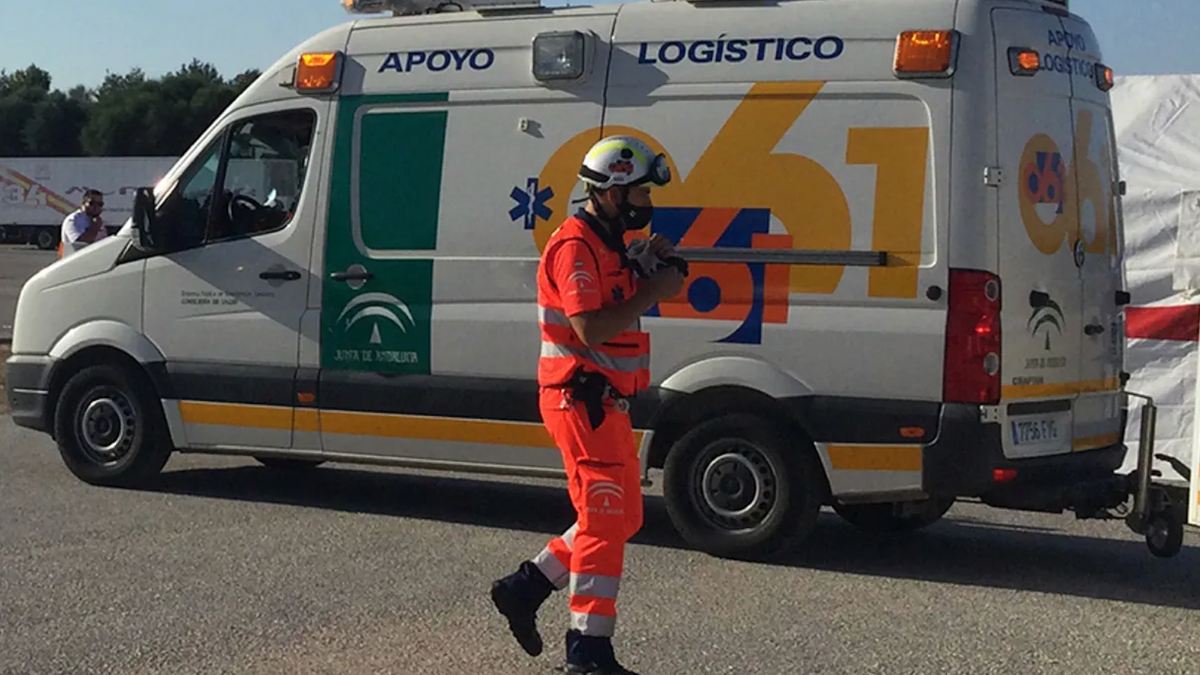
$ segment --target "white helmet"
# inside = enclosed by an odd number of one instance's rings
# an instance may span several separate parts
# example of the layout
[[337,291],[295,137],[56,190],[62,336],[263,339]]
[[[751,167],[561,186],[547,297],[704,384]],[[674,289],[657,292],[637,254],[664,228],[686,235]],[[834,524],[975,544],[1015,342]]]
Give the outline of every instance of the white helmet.
[[578,175],[581,180],[597,189],[605,189],[615,186],[640,185],[650,181],[659,186],[666,185],[671,179],[671,173],[665,157],[661,154],[656,155],[648,145],[640,140],[629,136],[612,136],[601,140],[593,146],[585,156]]

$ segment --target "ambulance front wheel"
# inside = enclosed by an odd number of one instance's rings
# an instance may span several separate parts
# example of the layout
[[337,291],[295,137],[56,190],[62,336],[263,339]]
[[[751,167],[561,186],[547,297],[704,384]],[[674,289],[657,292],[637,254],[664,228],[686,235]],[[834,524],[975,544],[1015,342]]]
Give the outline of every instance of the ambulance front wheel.
[[681,437],[669,451],[664,466],[664,495],[668,514],[679,533],[690,546],[718,557],[757,558],[773,554],[803,538],[815,527],[823,499],[823,472],[811,446],[798,446],[767,419],[751,414],[728,414],[700,424]]
[[77,478],[90,484],[105,486],[140,487],[157,475],[166,463],[173,449],[164,414],[147,378],[115,364],[105,363],[86,367],[73,374],[63,386],[54,413],[55,435],[63,462]]

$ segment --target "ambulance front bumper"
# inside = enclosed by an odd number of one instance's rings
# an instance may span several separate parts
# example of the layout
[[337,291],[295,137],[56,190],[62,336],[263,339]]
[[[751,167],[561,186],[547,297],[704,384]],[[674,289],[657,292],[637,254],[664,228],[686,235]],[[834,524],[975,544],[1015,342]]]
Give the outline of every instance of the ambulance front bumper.
[[[1123,442],[1093,450],[1025,459],[1009,459],[1003,455],[1000,424],[982,422],[979,406],[947,403],[941,407],[937,439],[923,449],[923,485],[925,492],[935,496],[978,497],[989,503],[1018,505],[1034,494],[1068,493],[1074,490],[1097,489],[1119,479],[1114,474],[1124,461],[1127,449]],[[1123,439],[1127,416],[1123,413],[1120,433]]]
[[49,432],[49,422],[47,414],[50,376],[54,360],[48,357],[14,355],[8,358],[4,365],[6,397],[13,421],[18,426],[42,432]]

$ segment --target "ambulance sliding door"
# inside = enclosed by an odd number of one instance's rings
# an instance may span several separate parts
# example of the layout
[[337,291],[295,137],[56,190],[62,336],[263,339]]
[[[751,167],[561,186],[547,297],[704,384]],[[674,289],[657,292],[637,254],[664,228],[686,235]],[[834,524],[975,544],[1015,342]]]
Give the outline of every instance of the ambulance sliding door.
[[[565,201],[582,153],[570,149],[598,138],[614,10],[597,7],[555,19],[540,14],[431,26],[386,24],[357,30],[350,39],[348,73],[360,73],[340,103],[325,264],[320,395],[322,444],[326,452],[384,456],[411,462],[558,469],[562,463],[539,418],[535,382],[540,341],[535,277],[541,244],[572,207]],[[560,64],[562,79],[537,80],[534,75],[534,46],[550,53],[538,70]],[[552,57],[555,51],[577,51],[587,58],[582,74]]]

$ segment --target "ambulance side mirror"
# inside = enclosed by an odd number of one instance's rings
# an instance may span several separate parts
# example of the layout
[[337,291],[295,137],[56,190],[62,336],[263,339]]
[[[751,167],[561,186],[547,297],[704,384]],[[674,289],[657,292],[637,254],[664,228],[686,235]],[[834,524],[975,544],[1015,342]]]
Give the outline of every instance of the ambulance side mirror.
[[135,194],[132,212],[133,228],[137,231],[140,247],[145,250],[154,250],[156,241],[155,232],[155,204],[153,188],[138,188]]

